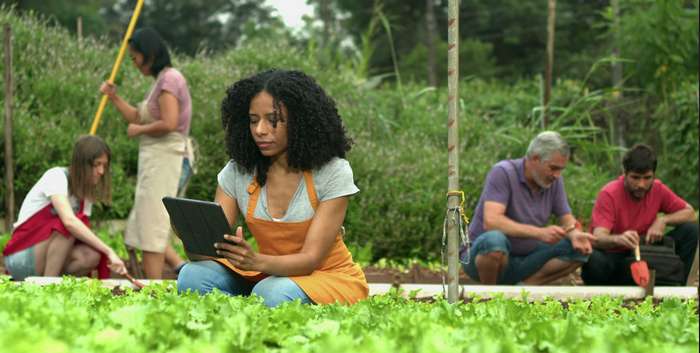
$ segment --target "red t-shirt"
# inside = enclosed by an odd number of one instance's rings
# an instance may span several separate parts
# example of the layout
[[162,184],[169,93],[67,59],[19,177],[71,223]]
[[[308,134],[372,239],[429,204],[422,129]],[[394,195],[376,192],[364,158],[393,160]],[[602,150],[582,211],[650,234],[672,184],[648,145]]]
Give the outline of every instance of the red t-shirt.
[[628,230],[635,230],[641,235],[646,234],[647,230],[655,221],[658,213],[671,214],[683,209],[687,206],[687,202],[678,196],[659,180],[655,179],[650,191],[640,200],[634,200],[624,188],[624,175],[604,186],[598,195],[592,212],[591,231],[597,227],[609,229],[611,234],[620,234]]

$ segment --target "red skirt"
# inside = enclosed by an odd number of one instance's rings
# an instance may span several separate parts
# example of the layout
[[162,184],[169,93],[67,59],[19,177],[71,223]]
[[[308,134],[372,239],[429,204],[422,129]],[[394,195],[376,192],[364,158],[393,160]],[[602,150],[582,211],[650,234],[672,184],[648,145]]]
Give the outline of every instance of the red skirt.
[[[13,231],[12,236],[3,251],[3,256],[7,256],[26,249],[46,240],[55,232],[59,233],[67,238],[72,236],[60,219],[58,215],[53,212],[53,208],[51,202],[48,205],[32,216]],[[110,271],[107,265],[108,261],[106,254],[100,252],[100,260],[97,267],[99,279],[109,278]],[[79,211],[76,215],[89,229],[90,225],[88,216],[83,211],[84,202],[81,202]]]

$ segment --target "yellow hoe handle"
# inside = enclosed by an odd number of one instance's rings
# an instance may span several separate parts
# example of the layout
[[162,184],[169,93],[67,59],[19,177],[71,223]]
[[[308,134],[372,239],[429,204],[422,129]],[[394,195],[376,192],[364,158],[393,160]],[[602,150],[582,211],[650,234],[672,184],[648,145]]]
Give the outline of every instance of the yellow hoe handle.
[[[124,37],[117,57],[112,69],[111,74],[107,82],[111,84],[114,82],[128,45],[128,41],[132,34],[142,8],[144,0],[136,0],[138,1],[133,13],[131,19]],[[90,136],[95,134],[108,99],[108,95],[102,95],[102,97],[93,121],[90,131]]]

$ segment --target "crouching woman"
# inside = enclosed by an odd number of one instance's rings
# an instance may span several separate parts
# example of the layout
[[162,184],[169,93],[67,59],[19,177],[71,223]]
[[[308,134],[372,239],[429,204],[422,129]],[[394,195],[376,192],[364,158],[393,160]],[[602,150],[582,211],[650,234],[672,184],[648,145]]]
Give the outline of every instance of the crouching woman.
[[6,269],[14,280],[22,280],[29,276],[52,276],[67,275],[84,276],[90,274],[92,270],[97,268],[99,278],[109,278],[110,269],[119,274],[126,274],[125,265],[112,249],[104,243],[91,231],[89,219],[93,202],[109,202],[111,198],[111,180],[109,172],[110,158],[110,150],[103,140],[95,136],[82,136],[75,143],[70,167],[55,167],[46,171],[25,197],[19,212],[18,219],[14,225],[12,235],[3,252]]
[[312,78],[299,71],[269,70],[239,81],[229,88],[222,104],[222,119],[230,161],[219,173],[215,199],[222,207],[230,224],[235,224],[240,213],[260,248],[255,251],[244,237],[240,226],[234,234],[224,236],[227,241],[216,244],[221,259],[193,262],[185,265],[178,276],[178,290],[206,293],[216,289],[231,295],[259,295],[270,308],[295,299],[307,304],[345,303],[350,304],[367,297],[368,287],[364,274],[344,244],[342,227],[350,196],[360,191],[354,184],[352,170],[345,156],[352,143],[346,135],[334,102]]

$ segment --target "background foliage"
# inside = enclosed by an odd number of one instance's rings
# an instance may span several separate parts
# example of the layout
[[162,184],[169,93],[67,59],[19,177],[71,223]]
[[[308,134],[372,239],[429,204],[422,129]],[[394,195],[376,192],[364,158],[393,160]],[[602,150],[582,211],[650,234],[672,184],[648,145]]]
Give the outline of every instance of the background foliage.
[[[175,56],[175,64],[187,77],[194,101],[192,133],[200,145],[199,173],[193,179],[187,194],[191,198],[212,199],[216,185],[216,175],[227,161],[219,119],[219,105],[226,87],[244,76],[272,67],[303,69],[315,77],[338,102],[339,110],[356,144],[349,156],[361,194],[352,199],[346,220],[348,244],[376,260],[383,257],[438,259],[445,204],[446,174],[446,89],[427,86],[419,68],[424,56],[417,45],[404,51],[400,26],[387,0],[381,12],[395,35],[397,53],[406,53],[396,65],[406,79],[402,84],[388,80],[382,65],[372,64],[384,46],[382,20],[358,36],[363,44],[347,52],[331,50],[333,43],[274,35],[277,30],[250,33],[234,49]],[[613,135],[614,123],[620,116],[626,128],[625,145],[643,141],[656,147],[661,157],[659,176],[680,195],[698,207],[698,167],[697,58],[697,2],[624,0],[622,24],[623,56],[634,60],[626,61],[624,95],[615,95],[609,84],[608,41],[603,41],[594,49],[569,53],[571,60],[586,54],[586,69],[563,69],[554,87],[552,128],[561,132],[574,147],[574,158],[564,174],[574,214],[586,221],[599,188],[619,173],[619,154],[623,149]],[[88,130],[99,99],[98,85],[109,73],[118,43],[86,37],[82,45],[65,29],[39,17],[2,8],[0,23],[10,23],[14,34],[15,109],[13,138],[16,198],[18,202],[48,167],[67,164],[74,138]],[[536,69],[526,65],[515,74],[517,63],[503,64],[495,42],[476,40],[463,33],[462,57],[475,59],[473,68],[496,76],[464,75],[460,85],[460,183],[467,196],[466,210],[469,215],[479,197],[486,172],[500,159],[522,157],[528,142],[541,128],[540,85]],[[114,150],[113,177],[115,187],[113,205],[96,210],[96,219],[125,218],[132,204],[136,171],[137,143],[127,138],[125,126],[112,106],[107,109],[98,132]],[[142,99],[153,80],[143,77],[127,62],[116,79],[121,93],[133,104]],[[586,4],[603,11],[594,17],[598,32],[610,37],[609,19],[604,5]],[[4,151],[0,151],[0,172],[4,176]],[[502,8],[527,6],[503,1]],[[466,2],[466,10],[479,5],[475,2]],[[669,30],[650,31],[660,25]]]

